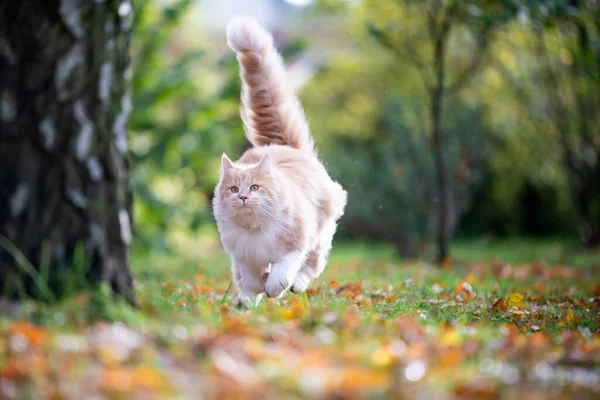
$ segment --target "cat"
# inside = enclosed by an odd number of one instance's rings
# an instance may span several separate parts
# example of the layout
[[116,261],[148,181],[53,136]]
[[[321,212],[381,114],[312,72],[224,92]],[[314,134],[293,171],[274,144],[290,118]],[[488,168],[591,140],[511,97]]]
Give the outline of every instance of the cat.
[[247,137],[253,147],[245,152],[238,161],[233,162],[226,154],[222,154],[220,180],[215,190],[213,209],[222,244],[232,259],[232,275],[241,301],[259,301],[263,293],[272,298],[279,298],[288,290],[297,293],[305,291],[311,282],[323,272],[339,219],[343,214],[348,195],[339,183],[332,180],[317,156],[304,112],[298,99],[286,82],[284,63],[274,45],[272,36],[254,20],[246,17],[236,17],[229,22],[227,29],[228,46],[237,54],[242,82],[241,115]]

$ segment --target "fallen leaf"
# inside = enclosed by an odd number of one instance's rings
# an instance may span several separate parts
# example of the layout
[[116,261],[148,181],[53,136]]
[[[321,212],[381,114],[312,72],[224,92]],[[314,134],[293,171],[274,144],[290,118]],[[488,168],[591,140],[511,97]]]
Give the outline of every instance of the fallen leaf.
[[440,338],[440,343],[446,346],[454,346],[459,344],[463,341],[462,340],[456,328],[448,328],[442,335]]
[[563,319],[563,322],[565,326],[570,327],[575,327],[579,322],[579,316],[575,315],[572,309],[568,309]]
[[38,326],[34,325],[29,322],[22,322],[13,324],[10,328],[11,335],[21,335],[25,337],[31,346],[37,347],[43,344],[46,340],[48,335],[46,331]]
[[472,287],[468,282],[464,281],[458,284],[455,288],[455,293],[461,296],[465,299],[470,299],[474,297],[475,295],[474,291]]
[[499,298],[492,304],[491,311],[493,312],[506,311],[508,307],[506,302],[503,298]]
[[471,399],[496,399],[500,398],[500,394],[497,385],[491,382],[480,380],[471,382],[461,384],[456,387],[454,392],[456,396],[460,398]]
[[515,307],[519,309],[524,309],[525,307],[524,297],[521,294],[517,293],[512,293],[512,294],[508,296],[507,301],[508,306],[512,308],[513,307]]
[[371,357],[371,362],[374,366],[379,367],[386,367],[390,365],[393,361],[393,357],[388,348],[388,346],[379,346],[376,350]]

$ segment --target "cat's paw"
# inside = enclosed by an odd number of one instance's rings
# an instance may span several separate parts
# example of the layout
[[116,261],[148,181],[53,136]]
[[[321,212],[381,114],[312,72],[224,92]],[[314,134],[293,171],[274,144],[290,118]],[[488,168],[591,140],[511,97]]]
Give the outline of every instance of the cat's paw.
[[265,287],[265,291],[266,295],[270,298],[278,298],[282,296],[284,292],[288,289],[289,285],[286,278],[285,274],[279,273],[276,271],[272,271],[269,275],[266,282]]
[[307,274],[302,271],[300,271],[295,278],[290,289],[293,293],[300,293],[305,292],[309,285],[310,285],[311,279]]
[[260,294],[245,296],[247,297],[238,296],[234,302],[234,305],[239,309],[245,308],[249,309],[256,308],[260,303],[264,295],[264,294],[260,293]]

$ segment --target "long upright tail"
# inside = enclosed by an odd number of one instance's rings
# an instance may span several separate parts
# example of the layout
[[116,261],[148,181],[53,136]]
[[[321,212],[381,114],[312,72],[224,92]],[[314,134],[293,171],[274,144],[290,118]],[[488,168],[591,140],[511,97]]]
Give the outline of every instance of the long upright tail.
[[227,38],[229,47],[236,52],[241,69],[240,75],[243,83],[242,94],[242,106],[241,115],[245,125],[248,139],[255,146],[262,146],[272,144],[284,145],[310,152],[314,151],[314,143],[301,104],[296,96],[286,83],[285,70],[283,62],[274,45],[272,36],[254,20],[246,17],[236,17],[229,22],[227,29]]

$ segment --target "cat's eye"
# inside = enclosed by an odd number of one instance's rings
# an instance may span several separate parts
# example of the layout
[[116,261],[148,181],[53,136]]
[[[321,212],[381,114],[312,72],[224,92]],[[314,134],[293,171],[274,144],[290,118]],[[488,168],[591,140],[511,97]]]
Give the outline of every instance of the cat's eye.
[[257,185],[252,185],[250,188],[251,191],[255,191],[259,190],[259,186]]
[[229,189],[234,193],[238,193],[239,192],[239,188],[234,186]]

